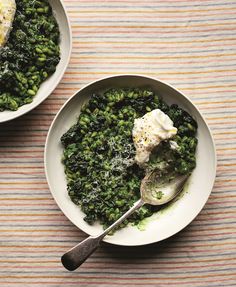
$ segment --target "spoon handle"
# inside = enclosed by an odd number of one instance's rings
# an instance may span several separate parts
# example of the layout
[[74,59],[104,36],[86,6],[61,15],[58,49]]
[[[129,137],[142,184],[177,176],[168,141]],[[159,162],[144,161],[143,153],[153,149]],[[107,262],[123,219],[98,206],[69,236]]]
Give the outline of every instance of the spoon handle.
[[64,254],[61,258],[62,263],[64,267],[70,271],[72,271],[76,269],[95,251],[99,245],[102,239],[112,230],[117,226],[120,224],[128,217],[144,204],[143,200],[139,199],[131,208],[116,221],[110,226],[100,234],[97,236],[90,236],[81,242]]

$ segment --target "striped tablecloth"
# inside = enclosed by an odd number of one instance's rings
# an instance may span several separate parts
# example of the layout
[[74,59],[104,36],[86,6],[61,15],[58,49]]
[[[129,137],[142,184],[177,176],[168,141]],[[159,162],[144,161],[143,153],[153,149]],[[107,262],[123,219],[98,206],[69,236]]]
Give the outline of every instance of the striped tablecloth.
[[[236,0],[187,1],[127,0],[100,1],[94,0],[66,0],[65,4],[71,21],[73,32],[73,52],[69,66],[63,79],[56,90],[46,101],[33,111],[19,119],[0,125],[0,287],[24,286],[97,286],[148,286],[191,287],[236,286],[236,128]],[[118,247],[105,244],[76,272],[70,273],[61,267],[60,258],[62,253],[87,236],[71,224],[58,208],[51,195],[45,177],[43,163],[43,155],[46,135],[53,118],[61,106],[75,91],[91,81],[104,76],[120,73],[141,73],[155,77],[174,85],[192,99],[204,115],[213,133],[217,149],[218,160],[217,175],[213,191],[204,209],[190,225],[177,235],[161,243],[137,248]]]

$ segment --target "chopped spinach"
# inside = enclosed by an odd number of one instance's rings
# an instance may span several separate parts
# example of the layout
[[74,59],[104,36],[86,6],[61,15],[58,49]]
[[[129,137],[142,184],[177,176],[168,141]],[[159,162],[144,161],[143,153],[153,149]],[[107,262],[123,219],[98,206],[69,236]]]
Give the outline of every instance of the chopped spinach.
[[13,24],[13,28],[10,34],[8,41],[5,46],[0,49],[0,111],[9,110],[15,111],[21,106],[32,102],[42,82],[55,72],[56,67],[60,60],[60,50],[59,43],[60,35],[58,25],[54,16],[48,0],[16,0],[16,12]]
[[[111,89],[104,93],[93,95],[89,102],[82,108],[78,121],[62,136],[61,141],[64,146],[63,161],[68,184],[68,192],[71,199],[74,203],[80,206],[85,215],[84,220],[91,224],[98,220],[106,227],[111,224],[133,205],[141,195],[139,191],[141,181],[146,172],[134,162],[135,150],[132,138],[134,119],[142,116],[148,111],[159,108],[171,117],[178,130],[177,134],[169,141],[163,141],[152,153],[146,168],[150,170],[155,169],[161,181],[178,175],[191,173],[196,164],[195,155],[197,140],[195,136],[197,129],[197,123],[188,113],[176,105],[168,106],[158,95],[151,91],[139,89]],[[152,214],[157,208],[146,204],[133,214],[129,221],[136,223]],[[128,222],[127,220],[120,226],[125,226]]]

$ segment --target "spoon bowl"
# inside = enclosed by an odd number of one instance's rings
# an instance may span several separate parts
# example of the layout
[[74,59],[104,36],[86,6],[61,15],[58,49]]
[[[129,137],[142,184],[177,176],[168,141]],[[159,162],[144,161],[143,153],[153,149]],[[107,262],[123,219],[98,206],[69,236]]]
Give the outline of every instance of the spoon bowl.
[[140,189],[141,197],[144,202],[148,204],[155,205],[161,205],[165,204],[169,202],[177,196],[181,191],[189,176],[189,174],[179,176],[168,181],[168,183],[164,182],[165,183],[160,183],[158,182],[158,178],[155,173],[156,172],[152,172],[147,174],[144,178],[141,183]]

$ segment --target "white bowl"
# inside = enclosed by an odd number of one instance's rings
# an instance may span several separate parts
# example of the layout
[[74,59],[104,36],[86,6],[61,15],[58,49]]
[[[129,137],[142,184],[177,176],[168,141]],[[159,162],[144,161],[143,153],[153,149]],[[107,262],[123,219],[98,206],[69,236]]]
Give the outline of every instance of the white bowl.
[[60,82],[68,65],[70,58],[72,46],[72,34],[70,25],[68,17],[64,6],[61,1],[48,0],[52,7],[54,15],[58,23],[60,31],[60,41],[61,55],[61,59],[56,69],[55,73],[46,80],[42,84],[36,95],[33,99],[33,102],[25,105],[21,107],[16,111],[6,111],[0,112],[0,123],[2,123],[16,118],[25,114],[35,108],[49,96]]
[[216,154],[212,136],[208,127],[201,114],[191,101],[178,91],[172,87],[162,82],[152,78],[144,76],[132,75],[121,75],[110,77],[96,81],[86,86],[80,90],[67,101],[58,113],[53,122],[48,133],[45,150],[45,169],[48,182],[51,192],[59,207],[64,213],[78,228],[91,235],[95,235],[102,231],[102,227],[99,223],[92,226],[86,223],[83,219],[84,215],[80,208],[73,203],[67,193],[66,180],[64,172],[64,168],[61,162],[63,148],[60,142],[61,136],[76,122],[82,106],[84,102],[88,101],[91,95],[112,87],[148,87],[160,94],[166,102],[170,104],[176,103],[190,113],[196,120],[198,124],[198,131],[197,136],[199,141],[196,154],[197,164],[181,197],[170,204],[170,206],[156,213],[150,218],[146,220],[145,229],[142,231],[135,226],[128,226],[114,233],[114,235],[105,237],[104,241],[118,245],[133,246],[142,245],[160,241],[169,237],[178,232],[186,226],[196,217],[203,207],[207,200],[212,190],[216,172]]

